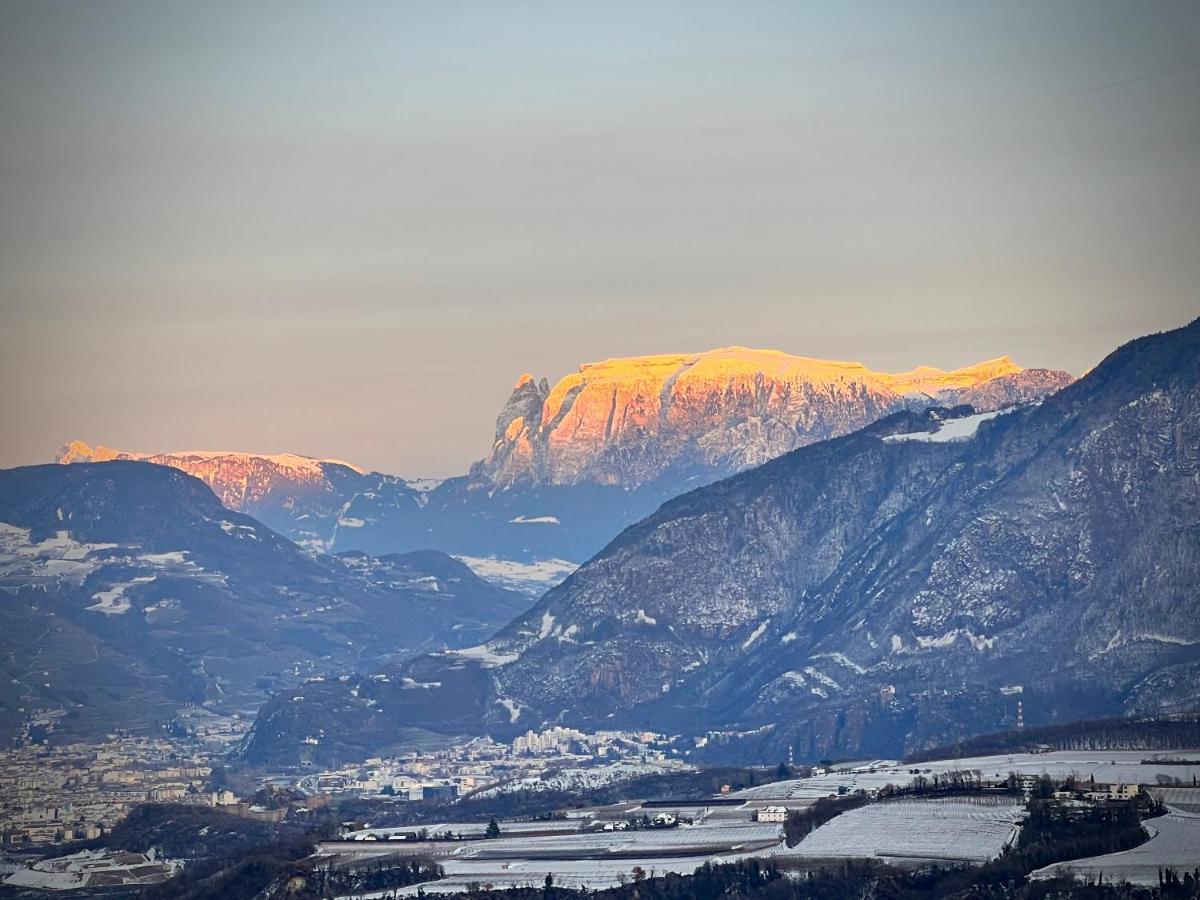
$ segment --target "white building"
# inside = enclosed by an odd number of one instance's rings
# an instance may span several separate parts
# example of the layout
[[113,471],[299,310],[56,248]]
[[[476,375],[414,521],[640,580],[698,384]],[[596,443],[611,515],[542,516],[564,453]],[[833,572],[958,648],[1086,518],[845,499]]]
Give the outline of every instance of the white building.
[[789,811],[787,807],[783,806],[770,806],[757,811],[757,822],[783,823],[786,821]]

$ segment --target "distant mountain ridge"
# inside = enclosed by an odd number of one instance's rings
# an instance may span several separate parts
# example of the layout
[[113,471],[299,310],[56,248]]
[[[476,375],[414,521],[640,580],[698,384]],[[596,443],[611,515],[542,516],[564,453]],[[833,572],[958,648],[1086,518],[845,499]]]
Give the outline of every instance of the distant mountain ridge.
[[55,460],[62,464],[119,460],[139,460],[176,468],[204,481],[227,507],[252,515],[301,544],[318,549],[334,549],[337,531],[344,523],[354,528],[359,520],[342,515],[348,502],[357,495],[374,489],[388,492],[394,501],[414,507],[420,503],[421,491],[402,480],[367,473],[352,464],[338,460],[312,458],[289,453],[261,454],[236,451],[193,451],[145,453],[89,445],[76,439],[60,447]]
[[1005,357],[950,372],[924,366],[896,376],[876,373],[859,364],[824,361],[775,352],[728,348],[703,354],[647,357],[585,365],[553,387],[523,375],[497,420],[496,441],[487,456],[466,475],[436,483],[365,471],[347,462],[285,454],[199,451],[146,454],[72,442],[59,449],[58,462],[138,459],[172,466],[204,480],[227,506],[249,514],[302,545],[320,551],[361,550],[375,554],[432,547],[448,553],[481,558],[583,561],[619,532],[672,497],[808,443],[853,430],[895,410],[962,403],[993,409],[1046,396],[1073,380],[1066,372],[1021,368]]
[[0,470],[0,675],[7,687],[0,697],[0,739],[10,738],[35,711],[60,710],[59,731],[86,737],[121,727],[144,729],[168,719],[181,704],[208,701],[227,712],[251,709],[271,690],[322,673],[371,666],[420,651],[476,643],[529,604],[529,599],[479,579],[465,566],[436,551],[375,557],[360,554],[313,556],[251,517],[224,507],[203,482],[175,468],[145,462],[117,460],[66,466],[50,465]]
[[[849,435],[807,446],[748,471],[680,496],[627,530],[528,611],[479,648],[421,658],[359,686],[361,700],[347,700],[345,686],[329,686],[297,702],[272,701],[261,714],[247,753],[261,761],[296,758],[289,721],[327,735],[326,758],[387,742],[395,730],[388,717],[437,731],[506,734],[551,722],[598,726],[641,725],[703,736],[713,757],[757,756],[892,755],[973,733],[1012,727],[1018,699],[1030,724],[1119,714],[1181,711],[1200,705],[1200,621],[1194,614],[1200,574],[1200,324],[1199,319],[1183,329],[1131,341],[1066,390],[999,415],[964,409],[903,410]],[[390,686],[405,677],[442,685],[412,704]],[[370,716],[357,706],[371,698],[389,712]]]
[[560,485],[590,482],[636,488],[662,477],[675,467],[703,466],[728,474],[762,463],[804,445],[846,434],[900,409],[970,404],[981,412],[1036,399],[1070,384],[1070,374],[1042,369],[1022,369],[1006,356],[949,372],[928,366],[897,374],[876,373],[861,364],[793,356],[777,351],[730,347],[692,355],[668,355],[615,359],[585,365],[553,386],[523,374],[498,420],[493,450],[472,472],[504,487],[525,482]]

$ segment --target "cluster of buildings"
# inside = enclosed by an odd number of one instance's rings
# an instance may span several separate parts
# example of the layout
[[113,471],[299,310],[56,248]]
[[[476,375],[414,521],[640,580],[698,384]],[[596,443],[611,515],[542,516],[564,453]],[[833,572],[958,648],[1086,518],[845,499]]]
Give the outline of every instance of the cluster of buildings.
[[668,738],[649,732],[604,731],[588,733],[569,728],[555,727],[540,731],[530,731],[507,744],[481,737],[453,747],[422,753],[413,752],[389,758],[374,757],[363,762],[300,776],[290,782],[306,794],[384,795],[408,801],[453,799],[543,774],[547,765],[570,764],[588,765],[615,764],[631,760],[657,762],[665,759]]
[[135,804],[146,802],[176,802],[212,805],[237,802],[230,792],[211,793],[204,789],[211,771],[207,758],[182,752],[178,744],[162,738],[137,738],[112,735],[102,742],[54,746],[27,744],[0,755],[0,846],[11,848],[32,844],[49,844],[94,838],[117,824]]
[[647,756],[662,756],[667,739],[663,736],[653,732],[632,732],[605,730],[589,733],[565,727],[557,726],[538,732],[529,731],[513,740],[511,744],[511,754],[516,757],[525,756],[576,756],[612,758],[623,758],[632,755]]

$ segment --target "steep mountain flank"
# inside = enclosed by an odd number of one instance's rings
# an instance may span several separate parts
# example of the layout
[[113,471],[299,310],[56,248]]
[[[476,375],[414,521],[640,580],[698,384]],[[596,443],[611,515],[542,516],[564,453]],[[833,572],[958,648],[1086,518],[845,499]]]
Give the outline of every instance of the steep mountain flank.
[[899,375],[874,372],[861,364],[791,356],[780,352],[731,347],[693,355],[674,355],[616,359],[585,365],[553,386],[523,375],[498,419],[492,452],[474,471],[501,486],[525,483],[568,484],[591,482],[635,488],[663,477],[676,467],[701,466],[727,474],[767,461],[795,448],[851,432],[897,410],[969,402],[981,411],[1039,398],[1070,383],[1072,377],[1062,372],[1022,369],[1005,357],[950,372],[926,366]]
[[[852,434],[799,449],[752,470],[681,496],[626,532],[481,648],[422,660],[424,681],[438,682],[437,664],[486,676],[487,701],[471,729],[500,734],[548,722],[639,724],[708,736],[713,756],[795,751],[802,757],[865,753],[888,754],[1012,724],[1018,699],[1029,723],[1195,707],[1200,701],[1200,619],[1195,615],[1200,562],[1200,319],[1183,329],[1134,341],[1116,351],[1087,377],[1039,403],[996,414],[964,408],[900,412]],[[295,754],[286,732],[258,735],[250,749],[264,759]],[[409,723],[438,730],[438,718],[415,718],[388,704]],[[275,702],[263,711],[264,730],[274,721]],[[389,733],[386,715],[373,724],[377,736]],[[326,704],[328,730],[338,719]]]
[[378,559],[365,556],[314,557],[249,516],[226,509],[204,483],[176,469],[143,462],[117,461],[66,466],[37,466],[0,471],[0,625],[0,675],[10,687],[0,699],[0,733],[11,734],[38,711],[57,710],[62,734],[95,734],[119,725],[133,728],[168,719],[181,703],[209,701],[229,712],[260,703],[267,691],[320,673],[362,667],[432,649],[475,643],[529,604],[525,598],[482,581],[456,561],[434,551]]

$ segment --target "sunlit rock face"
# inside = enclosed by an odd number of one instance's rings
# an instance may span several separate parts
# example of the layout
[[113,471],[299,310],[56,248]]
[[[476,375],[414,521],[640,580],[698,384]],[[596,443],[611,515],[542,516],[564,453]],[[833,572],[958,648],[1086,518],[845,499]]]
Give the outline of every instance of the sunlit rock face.
[[230,451],[184,451],[155,454],[118,450],[102,446],[93,447],[79,440],[63,445],[56,454],[59,463],[100,462],[127,460],[145,461],[178,469],[203,481],[226,507],[255,516],[301,543],[328,549],[348,494],[363,488],[367,480],[360,469],[346,462],[311,458],[289,453],[269,455]]
[[899,374],[876,373],[861,364],[799,357],[775,351],[731,347],[700,354],[649,356],[585,364],[552,387],[523,374],[497,421],[495,443],[475,472],[504,487],[525,482],[561,485],[589,482],[634,488],[652,481],[674,468],[705,467],[733,472],[757,465],[796,448],[851,432],[896,410],[968,403],[983,411],[1042,398],[1074,380],[1067,372],[1021,368],[1005,357],[949,372],[927,366]]
[[337,467],[361,474],[360,470],[346,462],[310,458],[289,453],[268,455],[231,451],[189,451],[152,454],[116,450],[102,446],[93,448],[76,439],[58,450],[57,461],[61,463],[110,461],[116,459],[145,461],[179,469],[205,481],[225,506],[239,510],[261,501],[269,494],[286,486],[292,488],[304,486],[310,489],[329,490],[330,484],[326,472],[327,467]]

